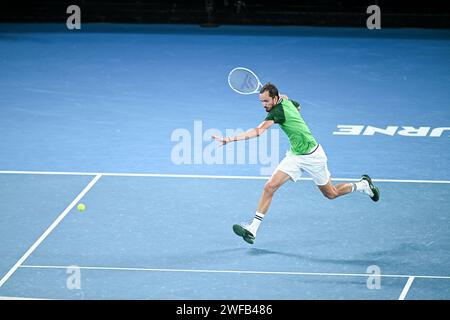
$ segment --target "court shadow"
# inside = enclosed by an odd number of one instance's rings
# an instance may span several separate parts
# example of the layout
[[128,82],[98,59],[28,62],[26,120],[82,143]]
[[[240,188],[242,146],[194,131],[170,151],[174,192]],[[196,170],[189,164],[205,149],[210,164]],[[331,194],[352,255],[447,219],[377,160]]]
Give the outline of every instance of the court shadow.
[[408,243],[400,243],[393,247],[385,250],[371,250],[369,249],[365,252],[355,252],[346,256],[338,253],[333,253],[315,254],[298,252],[273,250],[255,247],[237,247],[207,252],[207,257],[217,259],[225,258],[229,255],[235,257],[237,253],[239,256],[256,257],[273,256],[273,260],[286,261],[286,259],[304,263],[317,263],[324,264],[354,266],[363,268],[364,270],[371,265],[382,265],[385,267],[396,266],[403,257],[414,255],[430,248],[426,244]]
[[369,258],[365,259],[356,259],[353,257],[344,258],[338,257],[334,258],[330,256],[325,258],[308,254],[295,253],[271,250],[253,247],[249,248],[241,248],[232,248],[220,250],[212,251],[208,252],[208,256],[215,257],[222,256],[228,254],[235,254],[239,252],[242,254],[249,256],[262,256],[273,255],[274,259],[281,258],[286,258],[298,260],[305,262],[315,262],[332,264],[353,265],[362,266],[366,267],[369,265],[378,263],[376,259]]
[[395,247],[384,250],[379,250],[366,253],[369,255],[377,259],[396,258],[403,256],[412,254],[416,254],[420,252],[426,252],[430,251],[430,244],[424,244],[408,242],[406,243],[400,243]]
[[345,258],[341,258],[326,257],[326,258],[315,256],[303,254],[286,252],[276,251],[264,249],[255,248],[251,248],[248,252],[249,255],[254,256],[272,255],[276,256],[296,259],[304,261],[316,262],[332,264],[353,265],[362,266],[366,266],[377,263],[377,261],[371,258],[363,259],[359,259],[352,257]]

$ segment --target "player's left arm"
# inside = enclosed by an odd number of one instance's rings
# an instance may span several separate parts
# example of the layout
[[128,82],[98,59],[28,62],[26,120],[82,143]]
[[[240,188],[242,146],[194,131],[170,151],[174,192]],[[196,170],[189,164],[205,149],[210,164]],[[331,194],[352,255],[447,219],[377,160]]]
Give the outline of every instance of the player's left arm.
[[273,120],[264,120],[262,123],[255,128],[253,128],[244,133],[241,134],[233,137],[221,137],[213,135],[212,138],[221,143],[221,145],[225,145],[226,143],[238,141],[246,140],[260,136],[262,134],[275,123]]

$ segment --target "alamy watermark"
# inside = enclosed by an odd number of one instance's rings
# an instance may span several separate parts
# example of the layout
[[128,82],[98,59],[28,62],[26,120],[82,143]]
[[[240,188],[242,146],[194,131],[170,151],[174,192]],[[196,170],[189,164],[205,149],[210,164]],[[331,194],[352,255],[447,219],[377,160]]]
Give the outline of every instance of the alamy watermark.
[[81,29],[81,10],[79,6],[75,5],[70,5],[69,7],[68,5],[66,12],[67,14],[71,14],[67,19],[66,21],[66,25],[69,30],[77,29],[77,30]]
[[376,29],[381,29],[381,11],[379,6],[375,5],[371,5],[367,8],[366,13],[371,14],[368,18],[366,22],[366,24],[367,28],[371,30]]
[[366,282],[367,288],[371,290],[376,289],[381,289],[381,270],[379,266],[375,265],[370,265],[366,270],[367,273],[371,274],[368,278]]
[[[67,19],[66,24],[68,29],[71,30],[77,29],[77,30],[81,29],[81,10],[79,6],[75,5],[71,5],[67,7],[66,12],[67,14],[71,14]],[[367,8],[366,13],[371,15],[367,18],[366,23],[367,28],[371,30],[376,29],[381,29],[381,8],[377,5],[371,5]]]
[[213,135],[222,136],[235,136],[246,132],[242,129],[226,129],[224,134],[219,129],[211,128],[204,130],[202,121],[194,121],[192,128],[178,128],[173,131],[171,135],[171,141],[175,143],[171,151],[171,160],[174,165],[198,165],[202,164],[211,165],[219,165],[223,164],[227,165],[260,164],[260,175],[271,175],[279,162],[279,129],[274,129],[268,130],[257,138],[230,143],[222,146],[216,141],[211,138]]
[[81,268],[75,265],[73,265],[68,267],[66,273],[70,275],[66,278],[66,285],[67,289],[72,290],[77,290],[81,289]]

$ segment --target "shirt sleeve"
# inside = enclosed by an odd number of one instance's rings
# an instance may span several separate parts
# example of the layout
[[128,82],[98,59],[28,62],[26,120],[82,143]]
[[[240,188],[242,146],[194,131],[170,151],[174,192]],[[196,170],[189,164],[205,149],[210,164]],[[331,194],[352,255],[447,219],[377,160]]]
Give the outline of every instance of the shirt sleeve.
[[300,108],[300,104],[296,101],[292,100],[290,100],[294,105],[296,108]]
[[265,119],[265,121],[275,120],[274,119],[274,117],[272,113],[270,112],[269,112]]
[[272,109],[269,113],[265,119],[265,121],[272,120],[276,123],[283,123],[285,120],[285,116],[284,111],[281,105],[278,105]]

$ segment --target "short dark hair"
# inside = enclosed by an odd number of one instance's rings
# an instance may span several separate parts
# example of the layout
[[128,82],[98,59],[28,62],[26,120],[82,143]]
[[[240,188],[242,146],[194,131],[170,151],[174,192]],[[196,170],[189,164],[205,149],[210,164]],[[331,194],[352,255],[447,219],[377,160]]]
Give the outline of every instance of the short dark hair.
[[279,93],[277,87],[273,84],[269,82],[268,82],[261,88],[260,93],[261,94],[267,91],[269,92],[269,96],[272,98],[279,96]]

